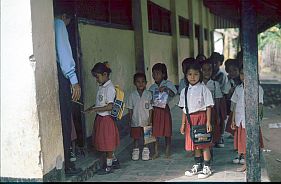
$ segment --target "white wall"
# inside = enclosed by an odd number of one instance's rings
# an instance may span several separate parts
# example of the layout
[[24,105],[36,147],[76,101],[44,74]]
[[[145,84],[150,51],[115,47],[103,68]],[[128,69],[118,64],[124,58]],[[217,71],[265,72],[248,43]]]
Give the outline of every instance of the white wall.
[[42,158],[40,154],[41,149],[40,146],[39,126],[38,113],[36,103],[35,78],[34,70],[36,66],[29,61],[29,56],[33,54],[31,14],[30,0],[2,0],[1,3],[1,85],[1,177],[26,178],[42,178],[43,173]]

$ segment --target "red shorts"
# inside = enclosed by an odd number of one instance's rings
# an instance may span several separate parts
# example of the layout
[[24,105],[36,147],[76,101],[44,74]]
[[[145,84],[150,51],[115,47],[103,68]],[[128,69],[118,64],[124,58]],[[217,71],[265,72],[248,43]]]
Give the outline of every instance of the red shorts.
[[143,137],[143,127],[131,127],[130,136],[134,139],[138,139],[142,137]]

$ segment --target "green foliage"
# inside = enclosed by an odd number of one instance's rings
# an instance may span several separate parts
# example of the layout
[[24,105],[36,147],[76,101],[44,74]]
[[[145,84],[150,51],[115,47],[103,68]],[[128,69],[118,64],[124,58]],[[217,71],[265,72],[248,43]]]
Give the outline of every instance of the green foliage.
[[258,37],[259,49],[261,50],[268,44],[276,44],[277,48],[280,48],[281,50],[281,23],[278,24],[268,29],[264,32],[259,34]]

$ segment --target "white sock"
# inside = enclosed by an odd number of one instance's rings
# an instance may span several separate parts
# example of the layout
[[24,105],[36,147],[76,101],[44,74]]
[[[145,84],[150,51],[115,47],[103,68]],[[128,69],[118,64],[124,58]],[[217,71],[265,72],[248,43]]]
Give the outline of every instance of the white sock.
[[107,157],[107,166],[111,167],[112,165],[112,159],[108,159]]

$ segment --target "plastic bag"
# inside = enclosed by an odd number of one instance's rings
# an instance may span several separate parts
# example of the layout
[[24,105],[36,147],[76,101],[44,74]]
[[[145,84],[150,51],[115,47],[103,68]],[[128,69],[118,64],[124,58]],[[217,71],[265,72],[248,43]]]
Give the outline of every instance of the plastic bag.
[[144,128],[143,126],[144,134],[144,145],[154,142],[156,142],[156,138],[153,136],[152,135],[152,126],[145,126]]

